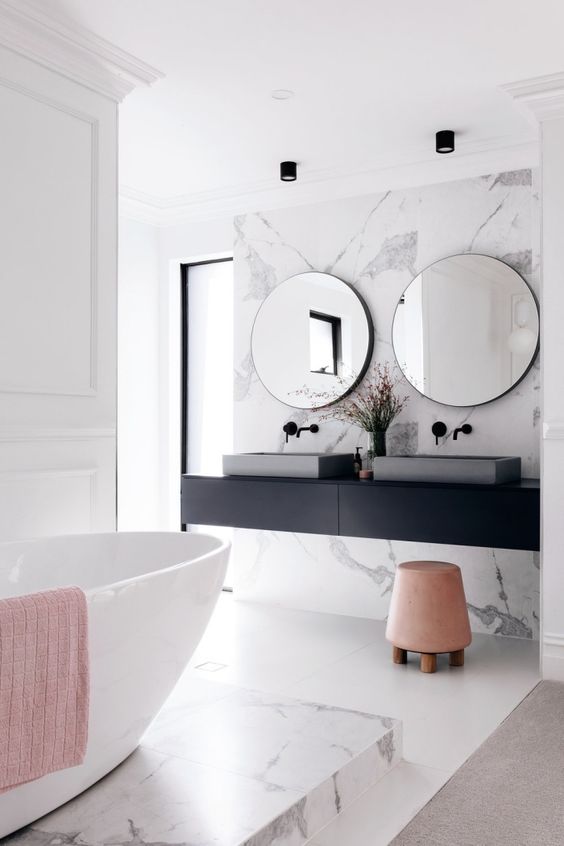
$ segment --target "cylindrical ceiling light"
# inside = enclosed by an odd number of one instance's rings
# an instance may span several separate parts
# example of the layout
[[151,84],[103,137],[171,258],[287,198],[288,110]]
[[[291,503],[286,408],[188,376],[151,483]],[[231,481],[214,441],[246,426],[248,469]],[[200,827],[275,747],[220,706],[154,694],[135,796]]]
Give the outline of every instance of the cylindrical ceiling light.
[[281,181],[289,182],[296,181],[297,177],[297,163],[293,161],[285,161],[280,163],[280,177]]
[[445,154],[452,153],[455,149],[455,134],[453,130],[444,130],[436,132],[436,152],[440,154]]

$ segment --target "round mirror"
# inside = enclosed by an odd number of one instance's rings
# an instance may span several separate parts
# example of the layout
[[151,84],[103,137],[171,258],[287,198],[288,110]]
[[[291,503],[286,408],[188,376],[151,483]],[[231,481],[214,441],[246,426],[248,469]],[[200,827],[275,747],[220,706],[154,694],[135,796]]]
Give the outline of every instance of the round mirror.
[[255,369],[262,383],[273,396],[289,406],[310,409],[324,406],[348,394],[358,383],[365,373],[371,358],[374,340],[373,325],[366,305],[350,285],[329,274],[318,272],[306,272],[292,277],[279,284],[263,303],[256,317],[252,334],[252,353]]
[[517,272],[504,262],[484,255],[464,254],[442,259],[422,271],[406,289],[396,308],[392,333],[394,351],[399,366],[410,383],[423,395],[441,404],[457,406],[473,406],[490,402],[511,390],[526,374],[534,362],[539,342],[539,315],[536,300],[529,286]]

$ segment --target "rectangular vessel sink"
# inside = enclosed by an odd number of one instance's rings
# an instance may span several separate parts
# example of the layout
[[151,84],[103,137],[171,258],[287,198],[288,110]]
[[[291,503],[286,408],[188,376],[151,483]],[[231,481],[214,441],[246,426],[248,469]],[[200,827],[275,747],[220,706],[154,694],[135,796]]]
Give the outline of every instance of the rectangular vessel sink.
[[400,457],[381,457],[374,460],[374,478],[379,480],[398,481],[441,482],[496,485],[521,480],[521,457],[459,456],[444,456],[416,455]]
[[304,478],[325,478],[339,476],[349,476],[353,474],[353,453],[263,453],[247,453],[227,455],[223,455],[223,475],[262,476]]

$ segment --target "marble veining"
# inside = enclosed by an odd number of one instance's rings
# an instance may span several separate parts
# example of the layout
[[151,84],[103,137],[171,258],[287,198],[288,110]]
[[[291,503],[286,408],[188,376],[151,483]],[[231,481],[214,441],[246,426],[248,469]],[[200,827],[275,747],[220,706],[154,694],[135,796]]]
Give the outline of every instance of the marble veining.
[[525,278],[530,277],[533,270],[532,263],[532,249],[526,249],[519,251],[503,254],[500,258],[512,267]]
[[[237,217],[235,224],[235,451],[322,451],[368,449],[367,435],[351,425],[321,421],[319,434],[285,444],[280,428],[290,418],[304,426],[319,419],[320,413],[288,408],[269,394],[257,378],[249,351],[252,323],[262,301],[274,287],[289,276],[312,269],[327,270],[355,286],[368,303],[375,325],[375,360],[392,362],[391,327],[398,298],[417,272],[447,255],[472,251],[501,258],[522,274],[538,295],[540,263],[538,173],[529,169],[491,174],[465,180]],[[296,608],[386,619],[396,561],[418,558],[450,560],[462,567],[472,626],[475,631],[529,638],[538,638],[539,600],[539,572],[534,553],[352,538],[332,538],[241,530],[235,531],[235,594],[241,598]],[[389,454],[435,453],[451,455],[464,450],[477,454],[521,454],[524,476],[539,476],[540,365],[538,360],[515,390],[491,404],[467,408],[443,407],[419,395],[409,384],[404,386],[411,400],[388,433]],[[464,443],[452,441],[453,430],[470,420],[474,432]],[[447,436],[436,446],[431,431],[432,422],[441,419],[447,423]]]
[[249,394],[253,380],[257,379],[251,352],[249,351],[235,371],[234,376],[234,400],[240,402]]
[[375,567],[371,567],[354,558],[350,553],[345,543],[339,537],[330,537],[329,544],[330,551],[336,560],[343,566],[354,571],[362,573],[370,579],[377,585],[382,586],[381,597],[391,592],[395,576],[395,571],[393,564],[395,564],[395,556],[391,568],[382,564]]
[[[495,176],[495,177],[491,183],[489,190],[493,190],[497,185],[512,186],[531,186],[532,182],[532,175],[531,171],[527,169],[522,170],[503,172]],[[484,178],[491,180],[491,176]]]
[[[517,637],[537,638],[539,630],[539,566],[537,553],[457,547],[411,542],[294,534],[237,529],[236,533],[238,552],[243,558],[240,565],[238,594],[246,599],[260,595],[265,602],[339,614],[345,602],[354,607],[356,616],[386,619],[397,562],[419,558],[425,560],[450,560],[459,565],[463,573],[471,624],[474,631]],[[297,581],[302,592],[299,597],[287,570]]]
[[483,230],[487,227],[496,215],[503,209],[507,196],[503,198],[495,208],[479,226],[476,232],[472,238],[469,245],[468,252],[473,252],[475,244]]
[[410,421],[408,422],[392,424],[387,433],[387,449],[390,455],[399,455],[404,456],[417,454],[418,449],[419,427],[417,421]]
[[143,739],[141,747],[119,767],[79,797],[2,842],[14,846],[260,846],[300,846],[375,781],[382,777],[401,758],[401,724],[391,718],[206,681],[187,674]]
[[367,276],[373,282],[380,274],[390,270],[408,270],[412,276],[416,276],[415,264],[417,252],[418,234],[415,230],[411,232],[403,233],[385,239],[377,255],[372,259],[368,263],[358,275],[357,282]]
[[[479,608],[468,602],[468,606],[470,613],[489,629],[493,628],[493,633],[507,636],[533,638],[533,630],[532,626],[528,625],[526,620],[521,620],[515,617],[507,610],[503,610],[492,604]],[[539,618],[534,618],[537,622]]]

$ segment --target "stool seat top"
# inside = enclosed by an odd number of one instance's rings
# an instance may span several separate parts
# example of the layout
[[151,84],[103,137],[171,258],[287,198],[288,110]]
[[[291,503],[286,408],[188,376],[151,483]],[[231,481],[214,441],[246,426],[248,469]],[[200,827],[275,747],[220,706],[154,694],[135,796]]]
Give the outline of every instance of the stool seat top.
[[447,562],[435,561],[409,561],[398,564],[398,567],[403,570],[419,572],[431,572],[435,573],[440,572],[449,572],[458,571],[459,567],[455,564]]

